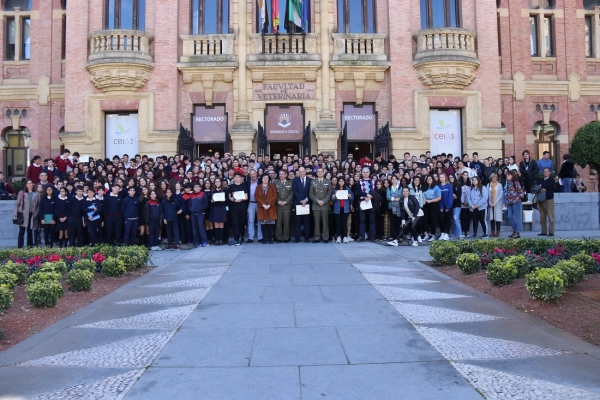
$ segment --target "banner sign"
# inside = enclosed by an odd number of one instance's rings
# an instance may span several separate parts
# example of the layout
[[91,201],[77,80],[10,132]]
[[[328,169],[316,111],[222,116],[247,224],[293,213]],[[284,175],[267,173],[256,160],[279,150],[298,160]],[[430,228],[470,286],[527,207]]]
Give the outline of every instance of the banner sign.
[[138,113],[126,115],[112,114],[107,114],[105,119],[106,123],[106,157],[111,158],[116,155],[120,157],[124,154],[128,154],[131,158],[139,152],[138,131]]
[[268,105],[266,109],[265,122],[265,127],[266,135],[269,141],[301,141],[303,137],[304,127],[304,118],[301,105],[292,105],[286,106]]
[[195,142],[210,143],[226,141],[227,117],[224,104],[210,107],[206,106],[194,106],[194,114],[192,118],[192,131]]
[[348,141],[373,141],[377,131],[377,122],[373,104],[364,104],[359,106],[351,104],[344,104],[342,116],[342,129],[347,122]]
[[449,110],[430,109],[430,150],[433,155],[438,155],[442,153],[450,153],[456,156],[460,156],[462,152],[462,141],[461,112],[459,109]]
[[255,83],[253,86],[253,101],[294,101],[298,100],[302,101],[307,100],[315,100],[315,88],[314,83],[300,82],[266,82],[262,83]]

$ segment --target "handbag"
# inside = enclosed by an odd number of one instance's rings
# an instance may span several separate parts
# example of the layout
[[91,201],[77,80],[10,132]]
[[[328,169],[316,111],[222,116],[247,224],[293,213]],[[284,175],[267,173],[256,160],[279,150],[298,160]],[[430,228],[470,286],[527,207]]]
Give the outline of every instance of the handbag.
[[24,199],[25,195],[23,191],[22,203],[21,207],[21,211],[17,211],[17,214],[15,219],[13,219],[13,224],[18,225],[20,225],[24,223],[24,217],[23,213],[24,209]]

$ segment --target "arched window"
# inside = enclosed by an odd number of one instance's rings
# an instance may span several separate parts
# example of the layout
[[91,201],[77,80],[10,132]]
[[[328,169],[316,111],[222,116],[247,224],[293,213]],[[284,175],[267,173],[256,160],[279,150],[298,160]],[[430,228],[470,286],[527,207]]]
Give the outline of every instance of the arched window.
[[421,24],[421,29],[427,29],[447,27],[461,27],[460,0],[420,0]]
[[27,144],[30,137],[30,133],[29,129],[25,128],[20,130],[9,129],[5,132],[4,139],[7,145],[5,152],[5,156],[6,164],[5,169],[7,177],[18,176],[25,176],[28,165],[28,146]]
[[145,22],[146,0],[105,0],[105,29],[124,29],[145,30]]
[[15,7],[19,7],[21,12],[22,11],[29,11],[31,8],[32,4],[32,0],[4,0],[3,5],[3,9],[6,11],[13,11]]
[[196,35],[203,34],[225,34],[229,33],[229,0],[191,0],[191,8],[192,6],[191,14],[192,34]]
[[375,16],[375,0],[337,0],[338,26],[338,33],[376,33]]
[[537,121],[533,127],[533,133],[536,137],[536,153],[537,159],[542,158],[545,151],[550,152],[550,157],[553,161],[555,166],[557,165],[558,149],[558,143],[557,138],[560,133],[560,126],[553,121],[548,124],[545,124],[541,121]]

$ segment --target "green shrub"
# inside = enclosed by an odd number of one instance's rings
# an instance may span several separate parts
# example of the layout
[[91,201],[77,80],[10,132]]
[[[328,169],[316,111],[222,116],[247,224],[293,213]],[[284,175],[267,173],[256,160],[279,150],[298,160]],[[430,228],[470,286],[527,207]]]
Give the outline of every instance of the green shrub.
[[17,275],[14,274],[5,270],[0,270],[0,285],[5,285],[10,289],[14,288],[17,285],[18,279]]
[[120,257],[124,264],[127,270],[132,270],[140,267],[145,265],[149,257],[149,252],[146,247],[138,246],[129,246],[117,249],[117,257]]
[[466,254],[461,254],[457,257],[456,262],[457,267],[462,270],[466,274],[470,274],[479,271],[481,268],[481,262],[479,257],[475,254],[469,253],[464,253]]
[[6,250],[0,250],[0,262],[2,262],[6,260],[13,254],[13,250],[9,249],[4,249]]
[[63,261],[59,261],[57,262],[47,262],[43,263],[40,267],[40,272],[54,272],[58,273],[62,276],[63,275],[67,272],[67,266],[65,262]]
[[54,281],[60,282],[62,278],[62,274],[61,274],[57,272],[36,272],[31,275],[28,280],[27,285],[32,284],[37,282]]
[[586,274],[592,274],[596,272],[597,265],[596,260],[587,254],[583,251],[570,258],[571,260],[579,263],[583,267]]
[[558,270],[551,268],[547,268],[543,269],[538,269],[528,274],[526,281],[526,287],[531,297],[535,299],[543,300],[547,302],[551,300],[558,300],[562,295],[564,291],[564,282]]
[[517,255],[515,256],[509,256],[504,260],[505,264],[509,264],[514,266],[518,272],[518,277],[522,277],[526,275],[526,274],[530,272],[530,265],[526,258],[522,255]]
[[459,254],[458,247],[454,243],[450,242],[443,241],[439,241],[431,244],[429,251],[429,254],[433,257],[433,261],[438,264],[447,265],[454,265]]
[[85,259],[83,259],[73,263],[72,269],[75,270],[86,270],[91,272],[94,273],[96,269],[96,267],[95,263],[91,260]]
[[88,291],[91,289],[93,281],[94,273],[86,270],[73,270],[69,272],[66,282],[69,286],[69,290],[72,292]]
[[103,263],[102,269],[102,273],[106,276],[115,277],[120,277],[124,275],[126,271],[125,265],[123,263],[120,259],[113,257],[108,257]]
[[0,285],[0,310],[6,310],[10,308],[12,306],[13,302],[13,297],[12,293],[7,285]]
[[26,291],[27,297],[30,304],[35,307],[50,307],[55,306],[58,301],[64,294],[60,282],[53,280],[49,280],[45,281],[41,281],[31,284],[27,283]]
[[453,243],[458,247],[459,253],[459,254],[474,253],[475,253],[475,249],[473,247],[473,241],[464,240],[460,240]]
[[139,261],[137,257],[132,255],[124,254],[119,254],[116,258],[120,261],[122,262],[125,267],[126,270],[129,271],[134,270],[139,267]]
[[28,265],[24,264],[15,263],[9,260],[8,262],[1,266],[0,270],[4,270],[9,272],[17,276],[17,284],[23,283],[27,279],[28,271]]
[[576,261],[572,260],[561,260],[552,268],[559,271],[564,282],[564,286],[567,287],[576,284],[579,280],[585,276],[585,269],[581,264]]
[[495,259],[492,263],[488,265],[486,275],[487,273],[487,279],[494,285],[503,285],[511,283],[517,278],[518,274],[518,270],[514,264],[508,264],[504,263],[499,260]]

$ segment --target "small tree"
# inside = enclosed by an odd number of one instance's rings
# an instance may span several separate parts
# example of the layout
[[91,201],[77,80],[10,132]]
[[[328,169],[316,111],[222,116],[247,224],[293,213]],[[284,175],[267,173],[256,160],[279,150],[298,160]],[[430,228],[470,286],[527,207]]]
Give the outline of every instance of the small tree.
[[600,171],[600,122],[591,122],[578,129],[571,143],[570,149],[569,153],[577,164],[584,168],[588,165],[597,171]]

